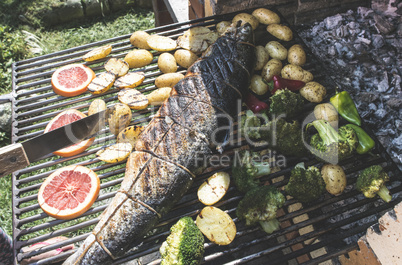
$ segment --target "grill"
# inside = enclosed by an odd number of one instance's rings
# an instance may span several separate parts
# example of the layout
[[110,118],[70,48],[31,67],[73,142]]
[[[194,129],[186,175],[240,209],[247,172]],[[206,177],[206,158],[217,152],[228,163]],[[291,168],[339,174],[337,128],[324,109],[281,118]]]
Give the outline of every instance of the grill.
[[[235,209],[242,196],[232,185],[226,196],[216,205],[231,215],[237,225],[237,236],[233,243],[227,246],[220,246],[207,242],[205,246],[205,264],[315,264],[330,260],[337,264],[337,257],[357,248],[357,241],[368,227],[376,223],[378,218],[401,200],[399,194],[402,190],[401,173],[381,144],[376,140],[374,154],[351,158],[341,163],[347,174],[348,186],[343,194],[336,197],[326,194],[319,201],[309,204],[302,204],[289,198],[283,208],[278,212],[281,229],[270,235],[264,234],[258,227],[247,227],[236,218]],[[13,232],[15,265],[24,259],[73,243],[78,243],[85,239],[98,221],[98,217],[115,194],[124,176],[125,163],[105,164],[97,159],[95,153],[107,144],[114,142],[114,136],[105,129],[96,139],[93,145],[83,153],[69,158],[61,158],[50,155],[13,174]],[[81,56],[96,47],[112,43],[113,49],[111,56],[119,58],[123,57],[133,48],[129,41],[130,35],[125,35],[22,61],[13,64],[13,117],[12,138],[13,142],[20,142],[41,134],[48,121],[62,111],[69,108],[75,108],[86,113],[89,105],[94,98],[103,98],[109,105],[117,101],[117,92],[113,89],[102,95],[92,95],[88,93],[72,98],[66,98],[56,95],[52,90],[50,83],[51,74],[59,67],[72,63],[82,63]],[[58,220],[47,216],[40,208],[37,201],[37,192],[44,179],[58,167],[71,164],[85,165],[93,169],[101,178],[101,191],[99,197],[90,210],[80,217],[70,221]],[[230,167],[212,167],[197,178],[193,186],[170,213],[166,215],[149,235],[144,240],[143,244],[132,250],[123,259],[117,260],[114,264],[137,260],[139,264],[159,264],[158,249],[169,233],[169,228],[181,217],[187,215],[194,217],[204,206],[197,199],[196,190],[203,181],[215,172],[222,170],[230,172]],[[355,189],[354,184],[359,170],[374,164],[381,164],[392,178],[388,185],[394,199],[387,204],[376,198],[368,199]],[[146,31],[151,34],[158,34],[175,38],[194,25],[214,27],[219,21],[231,19],[237,12],[158,27]],[[312,72],[316,81],[328,88],[327,100],[334,93],[335,83],[329,78],[324,67],[315,57],[294,30],[294,40],[283,44],[287,48],[296,43],[303,45],[308,57],[308,63],[304,68]],[[280,188],[286,185],[291,170],[296,163],[303,161],[308,165],[321,165],[318,161],[312,158],[298,159],[288,157],[286,164],[260,180]],[[158,53],[157,52],[151,65],[141,70],[145,72],[146,78],[144,82],[138,89],[145,93],[155,89],[154,79],[161,74],[156,65]],[[70,239],[30,252],[23,253],[21,248],[59,235],[65,235]],[[156,107],[134,112],[132,123],[138,125],[147,124],[157,109]],[[33,264],[45,264],[61,262],[75,251],[71,250],[59,255],[41,260]],[[257,45],[265,45],[272,37],[263,29],[256,32]],[[97,74],[102,73],[104,60],[87,63]],[[235,148],[247,148],[243,140],[236,145],[229,147],[225,152],[231,154]],[[306,113],[312,110],[315,105],[305,104]],[[264,149],[263,145],[251,148]],[[372,135],[371,131],[363,125],[366,130]],[[279,13],[275,8],[267,7]],[[288,24],[282,16],[283,23]],[[185,69],[178,69],[184,73]]]

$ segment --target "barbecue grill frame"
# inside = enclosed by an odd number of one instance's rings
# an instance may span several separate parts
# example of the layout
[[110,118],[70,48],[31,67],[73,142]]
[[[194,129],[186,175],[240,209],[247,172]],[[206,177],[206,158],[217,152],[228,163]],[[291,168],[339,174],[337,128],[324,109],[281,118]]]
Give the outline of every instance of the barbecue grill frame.
[[[289,213],[289,207],[297,203],[295,200],[288,200],[283,208],[279,220],[284,227],[270,235],[260,234],[258,228],[247,228],[235,218],[234,209],[241,196],[231,185],[227,197],[216,205],[228,212],[234,219],[238,228],[238,234],[234,243],[225,247],[206,242],[205,264],[223,264],[218,262],[231,260],[228,264],[258,264],[259,257],[271,258],[273,264],[283,264],[287,261],[298,259],[299,264],[314,264],[337,257],[357,248],[357,241],[350,244],[342,243],[345,238],[354,238],[356,234],[361,234],[370,226],[375,224],[380,214],[391,209],[402,199],[395,195],[389,204],[382,203],[378,198],[366,199],[354,188],[337,197],[327,195],[316,204],[307,204],[301,209]],[[87,108],[90,100],[103,96],[86,94],[69,99],[54,95],[51,89],[49,77],[57,67],[74,62],[83,63],[81,56],[94,47],[112,43],[113,47],[112,56],[120,58],[133,48],[129,42],[130,34],[120,36],[17,62],[12,65],[12,84],[13,90],[12,107],[12,143],[20,142],[40,134],[45,125],[45,120],[55,116],[59,111],[36,115],[59,107],[66,109],[72,103],[83,109]],[[19,187],[25,183],[44,179],[51,171],[25,176],[39,170],[62,163],[74,163],[75,158],[91,157],[102,146],[98,146],[72,158],[60,158],[50,155],[35,164],[12,175],[13,209],[13,232],[15,265],[21,260],[53,249],[85,239],[88,232],[62,242],[27,253],[21,253],[21,247],[45,240],[56,235],[78,230],[97,223],[98,217],[50,234],[35,236],[25,241],[19,238],[47,228],[52,228],[65,221],[53,220],[36,225],[26,230],[20,228],[35,221],[47,219],[44,213],[21,219],[20,214],[39,208],[37,204],[20,208],[20,204],[36,200],[37,193],[20,198],[20,195],[39,188],[40,183],[30,185],[26,187]],[[168,228],[182,215],[194,216],[202,209],[202,205],[196,200],[196,189],[205,179],[218,170],[231,170],[227,168],[213,168],[210,172],[201,174],[187,194],[169,214],[163,218],[157,227],[161,232],[151,235],[137,251],[115,262],[117,264],[138,258],[151,259],[156,257],[160,244],[168,234]],[[373,163],[382,163],[392,175],[391,193],[400,193],[402,188],[400,171],[382,145],[376,140],[376,157],[365,155],[361,159],[351,158],[341,163],[348,175],[348,186],[352,187],[358,171]],[[255,8],[168,25],[146,30],[150,34],[154,33],[176,38],[191,26],[198,25],[211,27],[222,20],[229,20],[237,14],[243,12],[251,13]],[[264,6],[278,13],[283,23],[291,27],[294,34],[292,42],[301,44],[305,49],[309,59],[305,69],[315,72],[315,80],[332,86],[329,92],[334,93],[335,83],[329,77],[324,67],[280,13],[273,6]],[[287,167],[280,171],[271,174],[263,179],[278,187],[285,185],[291,168],[297,161],[291,158]],[[351,216],[323,229],[322,224],[331,217],[341,215],[345,210],[352,211],[363,207],[370,208],[367,212]],[[149,91],[156,88],[152,85],[155,77],[161,73],[153,66],[146,68],[146,78],[143,84],[150,84],[143,91]],[[372,217],[367,223],[353,228],[351,233],[336,233],[344,226],[366,217]],[[74,252],[68,252],[42,260],[33,264],[46,264],[62,261]],[[91,158],[78,163],[90,166],[95,164],[95,171],[107,170],[116,166],[96,164],[96,159]],[[97,138],[94,145],[113,141],[113,136],[105,129]],[[124,163],[118,163],[117,169],[100,175],[102,179],[124,173]],[[92,207],[84,216],[101,213],[107,205],[98,205]],[[107,59],[103,59],[92,63],[86,63],[98,73],[103,69],[99,64]],[[123,178],[119,178],[102,184],[101,189],[116,186]],[[144,123],[151,118],[139,115],[133,118],[132,124]],[[99,195],[98,202],[110,199],[116,193],[114,191]],[[328,212],[321,211],[348,200],[353,202]],[[314,225],[314,230],[306,234],[297,236],[299,229]],[[104,95],[109,96],[108,103],[116,101],[116,90],[111,90]],[[312,252],[325,247],[328,253],[314,258]],[[277,243],[250,252],[249,248],[262,247],[268,241]],[[294,223],[294,218],[302,218],[305,213],[309,215],[307,219],[298,223]],[[157,107],[152,107],[147,110],[136,112],[142,114],[155,111]],[[318,237],[320,242],[313,244],[305,244],[306,240],[310,241]],[[48,104],[56,104],[38,108],[48,96]],[[317,160],[304,160],[308,165],[319,164]],[[306,104],[306,110],[311,110],[314,104]],[[21,90],[36,86],[40,87],[23,92]],[[30,96],[37,93],[44,93],[34,97],[34,102]],[[373,136],[372,131],[363,124],[364,128]],[[243,252],[248,254],[237,254],[238,250]],[[148,264],[157,264],[156,260]],[[362,159],[369,159],[365,164]],[[251,241],[245,242],[249,236]],[[240,146],[234,146],[229,151]]]

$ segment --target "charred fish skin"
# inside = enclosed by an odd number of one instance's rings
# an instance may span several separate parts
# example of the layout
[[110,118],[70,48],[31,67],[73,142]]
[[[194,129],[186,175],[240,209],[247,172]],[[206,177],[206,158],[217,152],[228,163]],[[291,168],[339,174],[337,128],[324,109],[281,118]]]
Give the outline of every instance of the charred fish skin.
[[249,82],[255,62],[255,48],[252,41],[253,33],[250,24],[240,26],[239,24],[215,42],[200,59],[189,68],[185,78],[174,87],[170,98],[166,100],[144,131],[136,144],[135,150],[127,160],[126,173],[120,189],[107,208],[102,214],[98,223],[91,234],[74,254],[62,264],[111,264],[142,242],[144,237],[181,198],[191,186],[196,175],[205,169],[206,164],[197,161],[201,155],[206,161],[216,147],[215,140],[223,140],[228,132],[215,136],[216,132],[222,124],[226,124],[221,117],[235,118],[239,111],[236,107],[238,100],[247,93]]

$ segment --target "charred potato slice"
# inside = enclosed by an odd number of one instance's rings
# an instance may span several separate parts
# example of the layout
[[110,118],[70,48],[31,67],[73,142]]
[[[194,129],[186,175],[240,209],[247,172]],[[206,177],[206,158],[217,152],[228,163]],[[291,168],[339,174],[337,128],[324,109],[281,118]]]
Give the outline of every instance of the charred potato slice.
[[172,88],[170,87],[162,87],[153,91],[149,94],[147,96],[148,100],[150,105],[160,105],[168,98],[169,98]]
[[172,87],[177,84],[180,80],[184,78],[184,75],[180,73],[166,73],[168,74],[163,74],[159,76],[155,79],[155,85],[157,88],[168,87]]
[[183,49],[178,49],[174,54],[177,64],[185,68],[187,68],[191,66],[199,57],[194,53],[191,51]]
[[130,154],[133,148],[133,147],[130,143],[126,142],[127,143],[117,143],[113,145],[109,146],[104,149],[99,150],[96,154],[99,159],[107,163],[116,163],[125,160]]
[[112,73],[108,72],[104,72],[94,78],[88,86],[88,91],[93,94],[100,94],[104,93],[109,90],[112,86],[116,78],[116,76]]
[[110,58],[104,66],[105,70],[112,73],[117,76],[121,76],[125,75],[129,71],[129,67],[128,63],[121,59],[115,58]]
[[120,102],[126,104],[132,109],[139,110],[147,108],[147,107],[149,103],[147,97],[137,90],[135,89],[123,89],[118,92],[118,98]]
[[132,114],[131,110],[128,106],[128,105],[121,103],[117,103],[112,107],[108,113],[107,118],[107,120],[109,125],[109,129],[114,135],[118,135],[120,131],[127,127],[129,124],[132,118]]
[[130,72],[132,73],[127,73],[127,74],[121,77],[120,77],[115,81],[114,86],[119,89],[128,88],[133,88],[138,86],[142,83],[145,78],[145,76],[143,72]]
[[148,45],[154,50],[162,52],[172,51],[172,50],[176,49],[177,45],[176,41],[170,38],[165,36],[155,35],[151,35],[147,40]]
[[88,116],[99,112],[105,110],[106,110],[106,104],[104,100],[98,98],[93,101],[92,102],[89,107],[88,112]]
[[145,49],[147,50],[151,49],[148,44],[147,41],[150,36],[147,32],[143,31],[135,31],[130,37],[130,43],[134,46],[141,49]]
[[178,38],[177,42],[180,47],[184,49],[189,50],[197,54],[204,52],[209,46],[217,40],[219,33],[212,31],[206,27],[198,26],[200,27],[191,28],[184,32],[184,34]]
[[237,231],[236,226],[234,222],[230,216],[225,212],[216,207],[210,206],[206,206],[199,214],[196,219],[196,224],[200,230],[210,241],[219,245],[227,245],[231,243],[234,239]]
[[226,172],[217,172],[206,180],[205,182],[201,184],[197,192],[198,198],[203,205],[212,205],[218,202],[226,193],[229,187],[230,181],[230,175]]
[[128,63],[130,69],[131,68],[138,68],[143,67],[148,65],[152,62],[153,58],[153,57],[152,53],[147,50],[143,49],[136,49],[131,51],[125,56],[124,61]]
[[145,126],[141,126],[133,125],[128,127],[127,127],[120,132],[117,137],[117,142],[120,143],[129,143],[134,147],[137,140],[142,131],[145,129]]
[[88,61],[93,61],[104,58],[110,54],[112,50],[112,46],[110,45],[106,45],[104,46],[98,47],[90,51],[83,56],[83,60]]
[[173,73],[177,71],[177,63],[175,57],[171,54],[166,52],[161,54],[158,59],[158,66],[161,72],[164,73]]

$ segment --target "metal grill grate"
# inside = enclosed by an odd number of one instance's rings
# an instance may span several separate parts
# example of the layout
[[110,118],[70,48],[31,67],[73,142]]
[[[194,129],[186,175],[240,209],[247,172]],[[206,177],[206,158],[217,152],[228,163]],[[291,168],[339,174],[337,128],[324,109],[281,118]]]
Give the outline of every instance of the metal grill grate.
[[[226,211],[234,218],[238,231],[235,241],[227,246],[219,246],[206,242],[205,264],[308,264],[314,264],[335,258],[340,255],[357,248],[357,240],[368,227],[376,222],[381,213],[390,209],[402,199],[396,195],[402,191],[401,173],[380,144],[376,140],[375,156],[368,155],[352,158],[342,163],[348,178],[348,187],[342,195],[335,197],[328,195],[315,203],[303,205],[292,199],[288,200],[280,213],[281,229],[270,235],[264,234],[257,227],[249,228],[237,220],[235,212],[236,206],[242,196],[232,185],[223,201],[219,202],[217,206]],[[27,168],[13,174],[13,223],[15,264],[26,258],[73,243],[78,243],[84,240],[98,221],[98,217],[115,194],[124,176],[125,163],[105,164],[96,158],[95,153],[105,145],[114,142],[114,136],[105,130],[96,139],[93,145],[85,152],[70,158],[61,158],[50,155]],[[130,34],[114,38],[22,61],[13,64],[13,142],[21,142],[42,133],[48,121],[62,111],[69,108],[76,108],[86,113],[88,106],[94,98],[102,98],[109,104],[117,101],[116,90],[110,90],[106,94],[94,96],[88,93],[72,98],[65,98],[57,95],[51,90],[50,79],[51,75],[58,67],[72,63],[82,63],[81,56],[93,48],[112,43],[113,49],[111,56],[119,58],[123,57],[133,48],[129,41]],[[37,202],[37,192],[43,180],[58,167],[71,164],[85,165],[93,169],[101,178],[101,193],[93,207],[81,217],[69,221],[52,219],[42,212]],[[169,233],[169,227],[183,215],[195,216],[203,207],[196,197],[196,189],[204,180],[218,170],[230,171],[230,168],[210,168],[208,172],[199,176],[192,187],[172,211],[166,215],[140,246],[115,263],[118,264],[137,259],[143,264],[158,264],[158,253],[160,245]],[[376,199],[366,199],[354,187],[358,171],[372,164],[382,164],[391,175],[390,189],[395,197],[388,205]],[[231,20],[235,13],[205,18],[151,29],[147,33],[169,36],[175,39],[194,24],[213,28],[215,24],[223,20]],[[313,73],[316,80],[328,88],[328,97],[334,93],[335,84],[327,77],[324,68],[304,44],[300,37],[294,34],[294,40],[283,45],[288,48],[297,42],[305,47],[309,63],[304,67]],[[261,180],[279,187],[285,186],[291,169],[299,161],[294,158],[288,158],[285,166]],[[146,79],[138,89],[145,93],[156,89],[153,84],[156,77],[161,74],[156,65],[158,53],[156,53],[152,65],[140,70],[145,72]],[[70,239],[24,254],[20,248],[60,235],[66,235]],[[149,108],[143,111],[134,111],[132,124],[147,124],[157,108]],[[74,252],[70,251],[60,255],[42,260],[34,264],[48,264],[52,262],[61,262]],[[263,29],[256,33],[257,44],[263,45],[273,38]],[[104,60],[87,63],[97,74],[103,71]],[[315,160],[303,159],[309,165],[320,164]],[[245,146],[243,141],[237,146],[233,146],[226,152],[231,153],[235,147]],[[306,111],[311,111],[314,105],[306,104]],[[287,24],[282,16],[283,23]]]

